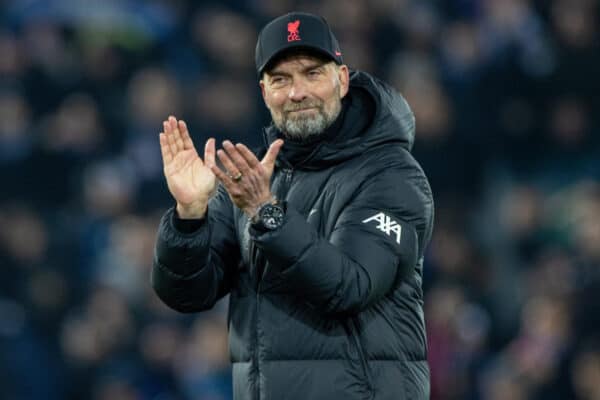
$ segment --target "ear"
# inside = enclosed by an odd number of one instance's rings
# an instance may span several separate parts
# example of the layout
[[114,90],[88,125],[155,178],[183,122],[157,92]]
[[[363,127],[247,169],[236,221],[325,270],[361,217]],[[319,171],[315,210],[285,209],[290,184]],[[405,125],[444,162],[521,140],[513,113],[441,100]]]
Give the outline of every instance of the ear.
[[262,78],[259,82],[259,85],[260,87],[263,100],[265,103],[265,105],[267,105],[266,96],[265,88],[265,84],[263,79]]
[[349,70],[347,66],[348,65],[343,64],[341,65],[340,65],[337,72],[338,72],[338,76],[340,83],[340,98],[343,98],[348,93],[349,87]]
[[261,93],[264,100],[265,97],[265,85],[263,80],[262,78],[259,82],[259,87],[260,85]]

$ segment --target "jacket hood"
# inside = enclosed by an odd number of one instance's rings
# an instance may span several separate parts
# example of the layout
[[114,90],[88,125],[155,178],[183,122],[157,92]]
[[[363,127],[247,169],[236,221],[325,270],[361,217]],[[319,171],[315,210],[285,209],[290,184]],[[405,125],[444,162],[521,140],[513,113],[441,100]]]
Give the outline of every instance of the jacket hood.
[[[364,72],[352,71],[350,75],[350,87],[348,95],[343,100],[343,109],[338,120],[330,127],[333,131],[320,136],[313,142],[300,144],[286,140],[277,162],[289,167],[304,169],[321,169],[354,157],[379,146],[398,144],[410,151],[414,143],[415,131],[415,118],[408,104],[401,94],[387,84]],[[264,130],[264,138],[267,145],[282,135],[275,126],[271,125]]]

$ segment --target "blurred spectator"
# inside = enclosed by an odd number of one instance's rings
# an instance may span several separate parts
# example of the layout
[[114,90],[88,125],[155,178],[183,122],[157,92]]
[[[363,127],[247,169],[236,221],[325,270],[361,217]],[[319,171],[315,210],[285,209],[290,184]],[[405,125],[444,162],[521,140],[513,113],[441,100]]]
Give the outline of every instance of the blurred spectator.
[[197,320],[192,328],[186,341],[181,349],[175,365],[182,386],[187,398],[195,400],[205,399],[210,400],[223,400],[232,398],[232,382],[229,361],[227,354],[227,337],[222,335],[222,327],[225,321],[220,317],[208,317]]
[[26,158],[29,154],[33,145],[34,139],[29,133],[30,129],[30,110],[26,99],[20,94],[8,91],[0,94],[0,162],[7,164]]
[[210,65],[220,68],[211,71],[214,73],[224,69],[229,73],[238,74],[254,71],[254,49],[258,32],[250,19],[243,15],[221,8],[208,8],[199,10],[192,21],[192,38],[206,54],[210,61]]
[[572,377],[576,394],[579,399],[585,400],[600,399],[600,350],[597,345],[589,345],[582,347],[577,354],[573,362]]

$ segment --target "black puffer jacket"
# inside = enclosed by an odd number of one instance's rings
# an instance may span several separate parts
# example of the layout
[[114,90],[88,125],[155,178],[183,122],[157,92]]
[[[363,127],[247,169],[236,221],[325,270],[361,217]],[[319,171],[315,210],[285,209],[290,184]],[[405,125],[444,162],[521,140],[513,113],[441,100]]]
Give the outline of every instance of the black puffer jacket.
[[[273,177],[272,191],[288,203],[284,225],[275,232],[261,233],[251,228],[246,217],[232,203],[221,188],[209,204],[208,217],[193,233],[182,233],[181,224],[170,209],[162,219],[158,235],[152,279],[154,290],[167,305],[183,313],[210,309],[220,297],[230,293],[228,325],[235,399],[321,399],[325,400],[384,399],[429,399],[429,379],[423,311],[422,276],[423,252],[430,238],[433,224],[433,203],[430,188],[424,173],[410,153],[414,137],[414,117],[404,99],[394,90],[365,73],[352,72],[350,93],[344,101],[343,112],[322,141],[311,146],[296,146],[288,142],[284,146]],[[278,133],[271,127],[264,132],[268,142]]]

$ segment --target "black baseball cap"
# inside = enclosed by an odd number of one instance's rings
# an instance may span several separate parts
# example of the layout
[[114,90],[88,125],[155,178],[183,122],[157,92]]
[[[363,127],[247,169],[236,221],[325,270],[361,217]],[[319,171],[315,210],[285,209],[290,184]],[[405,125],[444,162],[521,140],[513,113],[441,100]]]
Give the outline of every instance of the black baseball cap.
[[255,61],[258,75],[261,76],[265,68],[276,56],[289,49],[307,49],[332,60],[339,64],[343,63],[342,56],[338,42],[325,19],[319,16],[302,12],[292,12],[276,18],[263,27],[258,37],[255,54]]

